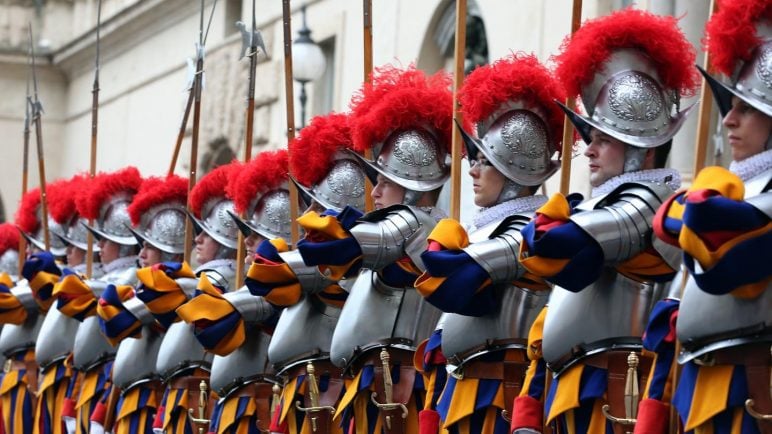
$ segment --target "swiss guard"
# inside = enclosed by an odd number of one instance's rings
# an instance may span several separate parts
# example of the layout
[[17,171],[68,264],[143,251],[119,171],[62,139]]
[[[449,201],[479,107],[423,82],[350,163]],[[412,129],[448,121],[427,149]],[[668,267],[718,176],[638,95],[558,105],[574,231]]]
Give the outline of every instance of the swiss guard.
[[[214,433],[258,433],[268,430],[271,422],[271,406],[273,399],[273,387],[279,382],[268,366],[268,345],[280,311],[262,298],[253,296],[247,287],[243,286],[236,291],[223,294],[216,292],[201,292],[177,311],[181,318],[195,327],[196,336],[205,349],[214,353],[211,371],[211,388],[220,397],[212,414],[209,430]],[[288,186],[288,158],[286,149],[272,152],[263,152],[231,174],[226,191],[234,203],[235,211],[246,218],[231,212],[231,217],[242,233],[246,250],[245,267],[251,265],[256,247],[263,239],[290,238],[290,204]]]
[[[550,287],[543,280],[527,273],[516,258],[522,236],[519,232],[548,198],[536,193],[540,185],[558,169],[559,162],[550,158],[560,150],[564,113],[553,101],[566,99],[562,87],[535,56],[520,53],[476,69],[465,80],[460,99],[465,120],[476,124],[476,138],[464,133],[474,191],[474,203],[480,207],[468,232],[455,220],[443,219],[430,234],[428,250],[421,255],[427,270],[415,284],[428,301],[443,310],[440,333],[429,340],[422,363],[429,364],[441,353],[447,360],[449,377],[443,390],[433,390],[440,397],[436,407],[444,429],[461,433],[508,433],[515,399],[522,392],[533,400],[528,403],[538,411],[532,422],[524,421],[522,408],[513,426],[542,429],[541,402],[544,383],[544,362],[537,363],[527,385],[523,383],[529,363],[528,332],[547,301]],[[436,433],[438,429],[429,429],[427,408],[422,414],[422,429]],[[441,386],[446,367],[441,365],[434,387]],[[534,375],[538,366],[540,374]]]
[[[671,415],[668,406],[669,382],[678,382],[672,401],[684,432],[772,433],[772,398],[769,390],[772,341],[772,293],[768,251],[772,248],[772,145],[772,5],[769,1],[733,0],[720,2],[718,11],[708,22],[706,29],[707,49],[711,62],[728,80],[722,81],[703,72],[722,116],[731,149],[732,161],[728,171],[719,167],[708,167],[699,172],[692,186],[665,203],[655,217],[655,232],[662,240],[683,250],[686,273],[673,297],[659,303],[652,314],[644,343],[664,361],[661,371],[647,388],[648,404],[636,429],[638,433],[663,432]],[[668,372],[674,356],[683,365],[678,379]],[[676,336],[681,351],[676,355]]]
[[[269,360],[277,374],[282,377],[283,387],[273,414],[270,431],[292,434],[305,433],[323,434],[341,432],[340,425],[332,420],[335,407],[341,398],[343,387],[342,370],[330,362],[330,349],[333,333],[348,292],[355,279],[332,280],[320,272],[317,267],[306,265],[297,250],[288,251],[287,243],[280,238],[259,243],[247,276],[246,285],[255,296],[261,297],[278,307],[285,307],[280,316],[268,349]],[[345,207],[364,208],[365,174],[363,167],[349,151],[352,146],[348,114],[334,113],[314,118],[289,145],[289,170],[293,180],[312,210],[316,210],[328,217],[318,220],[315,213],[307,213],[299,219],[300,223],[310,218],[317,222],[331,222]]]
[[[163,391],[155,363],[163,335],[163,329],[145,305],[135,294],[134,286],[108,286],[100,297],[97,312],[103,333],[112,344],[118,346],[112,370],[112,398],[98,405],[91,417],[93,434],[95,430],[125,434],[151,432],[154,418]],[[187,179],[172,175],[164,178],[152,177],[145,179],[127,209],[132,225],[129,229],[141,247],[138,257],[141,266],[146,267],[163,262],[182,262],[186,216]]]
[[644,11],[627,9],[585,23],[565,44],[557,59],[556,73],[570,95],[581,95],[586,117],[563,107],[587,146],[584,153],[589,159],[592,199],[582,200],[581,196],[556,194],[536,212],[536,218],[524,228],[519,260],[526,269],[554,284],[543,326],[542,356],[555,375],[548,392],[545,408],[547,421],[564,433],[620,433],[632,430],[638,405],[637,388],[646,381],[652,357],[641,353],[643,333],[651,306],[665,295],[667,285],[679,267],[680,252],[653,237],[652,222],[655,210],[681,185],[678,172],[664,167],[674,135],[678,132],[691,108],[680,108],[680,96],[693,94],[698,82],[694,67],[695,52],[672,17],[660,17]]
[[418,433],[418,413],[423,407],[425,392],[422,375],[415,369],[413,359],[416,347],[432,333],[440,314],[439,310],[428,304],[414,288],[414,281],[424,269],[421,257],[429,232],[444,215],[435,205],[441,188],[449,176],[448,158],[452,128],[452,100],[449,76],[442,72],[429,76],[412,66],[405,69],[387,66],[376,69],[372,80],[353,99],[351,124],[354,148],[360,152],[372,150],[373,161],[355,154],[366,167],[368,176],[374,185],[372,195],[376,210],[359,218],[359,212],[349,208],[340,213],[336,219],[312,214],[304,217],[305,239],[298,247],[306,264],[315,266],[334,279],[346,276],[357,276],[333,333],[330,355],[332,363],[345,370],[346,389],[335,415],[348,433]]
[[199,428],[206,430],[216,397],[210,393],[209,379],[212,357],[196,339],[194,327],[180,320],[175,310],[194,296],[196,291],[205,292],[230,292],[235,288],[235,263],[238,238],[238,229],[228,213],[234,211],[232,200],[226,197],[225,190],[231,173],[240,167],[236,162],[216,168],[202,177],[190,192],[188,217],[193,221],[196,229],[195,246],[195,257],[198,267],[194,270],[185,262],[164,262],[140,269],[138,273],[141,284],[138,288],[137,295],[153,313],[158,321],[167,329],[160,346],[155,367],[165,385],[165,391],[154,421],[154,429],[169,433],[197,432]]

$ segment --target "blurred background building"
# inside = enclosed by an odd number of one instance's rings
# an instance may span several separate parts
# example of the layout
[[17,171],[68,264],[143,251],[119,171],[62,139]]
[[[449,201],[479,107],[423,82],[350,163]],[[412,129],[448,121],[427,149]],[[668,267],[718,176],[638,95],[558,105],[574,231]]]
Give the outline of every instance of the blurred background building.
[[[4,172],[0,179],[0,220],[12,219],[21,191],[22,156],[26,90],[30,79],[28,22],[34,31],[39,97],[44,107],[43,130],[47,176],[49,180],[88,170],[98,0],[0,0],[0,159]],[[199,0],[103,0],[102,7],[98,170],[113,170],[126,165],[138,165],[143,175],[160,175],[167,172],[186,100],[187,60],[195,55],[194,43],[198,40],[200,4]],[[296,126],[301,124],[301,108],[305,106],[305,119],[332,111],[346,111],[351,97],[363,81],[363,24],[361,0],[292,0],[292,36],[297,39],[304,20],[325,61],[299,65],[308,76],[295,81]],[[207,41],[199,155],[199,175],[243,153],[248,60],[239,58],[242,40],[235,21],[251,22],[252,0],[217,0]],[[544,63],[557,52],[570,27],[572,0],[468,0],[466,70],[518,51],[534,52]],[[451,67],[453,59],[455,0],[373,0],[373,64],[414,64],[429,72]],[[258,56],[253,153],[286,146],[286,132],[281,0],[256,0],[257,29],[261,30],[268,52]],[[709,0],[651,0],[632,5],[629,0],[583,0],[583,20],[631,6],[678,17],[681,27],[695,46],[701,63],[700,41],[709,10]],[[670,164],[690,179],[693,163],[696,118],[693,114],[674,144]],[[588,191],[586,160],[580,155],[573,158],[572,190]],[[176,170],[180,175],[188,172],[191,119]],[[30,143],[29,188],[38,184],[34,133]],[[471,193],[462,198],[463,218],[472,214]],[[559,173],[546,186],[547,192],[556,192]],[[306,90],[306,104],[299,103],[301,86]],[[215,0],[205,0],[207,15]]]

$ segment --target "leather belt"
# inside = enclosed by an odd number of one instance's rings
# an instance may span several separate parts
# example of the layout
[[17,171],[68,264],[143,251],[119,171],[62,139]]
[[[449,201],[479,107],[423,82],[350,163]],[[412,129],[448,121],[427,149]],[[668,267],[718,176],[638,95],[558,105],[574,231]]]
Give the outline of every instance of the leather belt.
[[[318,381],[324,376],[328,376],[328,384],[326,390],[320,390],[318,400],[318,408],[313,407],[311,400],[308,384],[306,390],[303,401],[304,408],[306,409],[304,418],[310,427],[313,434],[329,434],[332,430],[333,417],[334,413],[328,410],[335,408],[340,397],[343,386],[342,374],[343,370],[335,365],[328,359],[310,360],[314,367],[316,381]],[[295,378],[302,375],[306,376],[305,382],[309,380],[306,368],[308,364],[300,364],[287,371],[290,379]]]
[[[392,399],[394,404],[403,404],[392,406],[378,406],[384,434],[404,434],[407,429],[407,420],[404,406],[408,404],[412,395],[415,381],[416,371],[413,364],[414,351],[393,348],[387,348],[392,373],[395,365],[398,365],[399,373],[399,382],[393,384],[391,390]],[[387,395],[383,365],[380,352],[373,350],[361,357],[361,366],[370,365],[374,367],[374,386],[376,394],[379,400],[384,400]],[[381,404],[389,404],[382,401]]]
[[260,432],[269,432],[271,418],[270,413],[270,406],[273,395],[273,384],[265,382],[254,382],[245,385],[236,390],[233,394],[236,398],[241,397],[249,397],[253,399],[256,405],[257,417],[256,424]]

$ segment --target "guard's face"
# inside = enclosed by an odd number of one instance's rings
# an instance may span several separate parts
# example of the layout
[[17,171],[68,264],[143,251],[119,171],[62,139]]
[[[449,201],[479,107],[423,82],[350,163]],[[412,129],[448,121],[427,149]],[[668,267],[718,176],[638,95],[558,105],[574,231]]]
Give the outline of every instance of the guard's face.
[[470,168],[468,173],[473,179],[474,203],[480,207],[489,207],[496,204],[503,188],[507,180],[480,152],[476,160],[470,160]]
[[258,246],[265,238],[252,232],[249,236],[244,239],[246,253],[244,261],[245,265],[249,266],[253,261],[256,250]]
[[589,159],[590,179],[590,183],[592,187],[598,187],[608,180],[623,173],[624,169],[625,151],[626,145],[622,142],[594,128],[590,133],[591,141],[583,154]]
[[736,96],[732,98],[732,108],[723,119],[723,123],[728,131],[727,135],[731,149],[733,160],[738,162],[757,154],[765,150],[766,144],[772,132],[772,118],[757,110]]
[[211,237],[202,231],[195,239],[196,247],[195,246],[196,259],[198,264],[203,264],[215,259],[220,245]]
[[98,241],[98,243],[100,250],[99,254],[100,256],[100,260],[102,264],[108,264],[115,260],[119,258],[120,252],[120,245],[116,243],[105,238],[103,238]]
[[73,245],[67,245],[66,250],[66,255],[67,265],[72,267],[74,266],[81,265],[85,260],[86,252],[83,250]]
[[139,253],[139,261],[142,267],[146,267],[154,265],[162,262],[162,252],[147,242],[145,240]]
[[371,197],[373,198],[375,210],[395,205],[403,203],[405,192],[405,188],[393,182],[387,178],[379,174],[377,178],[377,183],[373,188],[371,192]]

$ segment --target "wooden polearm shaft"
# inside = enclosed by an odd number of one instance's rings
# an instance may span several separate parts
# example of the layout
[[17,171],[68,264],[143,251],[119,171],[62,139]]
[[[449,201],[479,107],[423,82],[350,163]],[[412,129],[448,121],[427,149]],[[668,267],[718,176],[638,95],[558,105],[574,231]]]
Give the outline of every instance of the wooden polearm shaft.
[[174,173],[182,144],[184,139],[187,128],[190,113],[193,105],[194,97],[193,86],[188,91],[188,96],[182,118],[180,128],[179,128],[172,157],[169,168],[167,172],[167,176],[171,176]]
[[[89,177],[93,179],[96,173],[97,150],[98,136],[98,119],[99,97],[100,86],[99,85],[99,56],[101,17],[101,12],[102,0],[99,0],[98,5],[96,32],[96,45],[95,68],[94,78],[92,88],[92,107],[90,155]],[[93,269],[93,248],[94,238],[91,231],[87,231],[86,276],[91,278]],[[93,221],[89,220],[89,225],[93,225]]]
[[[696,178],[698,172],[704,168],[705,164],[707,149],[708,138],[710,137],[710,121],[713,105],[713,98],[707,80],[703,79],[700,91],[700,104],[697,122],[697,134],[695,144],[695,159],[692,179]],[[709,54],[706,50],[704,57],[703,64],[703,69],[709,73],[713,72],[710,66]],[[711,0],[710,5],[710,14],[715,13],[716,8],[716,4],[715,0]]]
[[[372,0],[363,0],[363,47],[364,83],[370,83],[372,79],[373,64],[372,27]],[[370,213],[374,208],[374,202],[371,194],[373,186],[369,178],[365,177],[365,211]],[[372,151],[369,147],[364,153],[366,158],[372,160]]]
[[[458,125],[463,125],[463,118],[460,110],[459,95],[459,91],[463,85],[464,75],[465,48],[466,38],[466,26],[467,4],[466,0],[456,0],[456,17],[454,63],[453,108],[453,116]],[[456,220],[460,220],[460,198],[461,176],[461,160],[462,156],[461,149],[462,138],[458,128],[453,128],[452,142],[450,212],[450,217]]]
[[[560,192],[565,195],[569,193],[569,190],[573,149],[574,128],[567,115],[564,120],[564,127],[562,139],[561,164]],[[571,27],[571,36],[577,31],[581,24],[582,0],[573,0]],[[565,103],[568,108],[573,109],[576,102],[575,98],[572,96],[567,98]]]
[[[295,137],[294,106],[294,101],[292,51],[291,16],[291,9],[290,0],[282,0],[283,24],[284,64],[284,75],[286,110],[286,122],[287,144],[291,143]],[[298,194],[297,187],[291,182],[289,183],[290,203],[291,229],[291,240],[294,247],[299,239],[299,231],[297,220],[299,215],[298,202]]]
[[[25,116],[23,136],[23,148],[21,194],[22,198],[27,193],[28,185],[29,149],[30,127],[30,101],[29,80],[28,78],[25,102]],[[22,236],[19,239],[19,250],[18,275],[21,276],[26,256],[27,246],[26,238]]]
[[[252,0],[252,18],[251,29],[243,35],[245,46],[248,42],[248,47],[249,67],[245,119],[244,154],[244,162],[247,163],[251,160],[253,135],[255,100],[254,102],[255,89],[255,85],[258,45],[264,50],[261,37],[257,31],[256,26],[256,21],[255,0]],[[243,234],[239,230],[238,235],[238,241],[236,271],[238,282],[241,282],[244,276],[245,255],[246,256]],[[251,216],[241,215],[242,218],[248,218]]]
[[34,39],[32,33],[32,27],[30,22],[29,27],[29,35],[33,84],[33,95],[32,114],[35,127],[38,162],[41,216],[41,220],[44,242],[46,251],[50,249],[50,236],[48,230],[48,219],[46,187],[45,163],[42,130],[42,106],[39,100],[36,73],[36,65],[34,49]]
[[[199,39],[196,48],[196,67],[192,91],[194,96],[193,107],[193,121],[191,139],[191,150],[189,163],[188,196],[195,185],[197,180],[198,149],[201,111],[201,100],[203,84],[204,50],[206,38],[213,14],[216,6],[217,0],[215,0],[210,16],[209,23],[205,33],[204,26],[204,14],[205,0],[201,0],[200,22],[199,29]],[[183,255],[184,261],[189,263],[193,241],[193,223],[191,219],[187,219],[185,229],[184,250]]]

